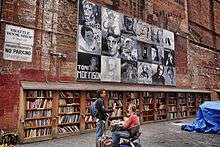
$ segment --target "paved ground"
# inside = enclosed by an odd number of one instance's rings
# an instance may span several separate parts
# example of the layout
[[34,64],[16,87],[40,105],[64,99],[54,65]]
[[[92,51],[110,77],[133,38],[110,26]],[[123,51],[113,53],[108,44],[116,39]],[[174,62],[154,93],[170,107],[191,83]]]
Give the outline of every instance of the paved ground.
[[[141,126],[142,131],[143,133],[141,137],[141,141],[142,147],[196,147],[220,147],[220,135],[204,134],[196,133],[192,133],[186,132],[181,130],[178,121],[170,121],[166,122],[163,122],[147,124]],[[16,147],[95,147],[95,140],[94,142],[95,135],[94,133],[91,133],[87,134],[83,134],[78,136],[74,136],[46,141],[34,143],[30,144],[16,145]],[[191,119],[187,119],[183,120],[180,121],[184,122],[189,122],[193,120]]]

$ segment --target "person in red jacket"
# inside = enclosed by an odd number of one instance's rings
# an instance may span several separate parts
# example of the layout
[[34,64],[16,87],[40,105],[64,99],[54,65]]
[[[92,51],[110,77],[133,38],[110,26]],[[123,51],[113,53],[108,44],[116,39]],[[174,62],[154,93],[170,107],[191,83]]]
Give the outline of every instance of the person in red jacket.
[[140,125],[139,117],[137,116],[135,112],[136,112],[136,107],[133,103],[129,104],[128,110],[129,114],[129,117],[125,117],[123,123],[123,127],[127,130],[121,131],[114,131],[112,134],[112,143],[113,147],[117,147],[118,146],[120,142],[120,138],[128,138],[130,136],[129,129],[130,129],[138,125]]

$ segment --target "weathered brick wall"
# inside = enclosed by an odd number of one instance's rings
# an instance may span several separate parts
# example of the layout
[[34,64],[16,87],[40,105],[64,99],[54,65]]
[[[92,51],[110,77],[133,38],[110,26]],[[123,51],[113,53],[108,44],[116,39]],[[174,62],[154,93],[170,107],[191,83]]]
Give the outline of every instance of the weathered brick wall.
[[[3,49],[5,24],[11,24],[30,28],[35,30],[33,53],[32,62],[28,63],[22,62],[7,61],[0,58],[0,123],[0,128],[6,128],[15,129],[17,125],[17,121],[19,102],[19,88],[21,80],[36,81],[44,81],[76,82],[76,49],[77,27],[77,0],[21,0],[17,1],[9,0],[5,0],[1,26],[0,45],[0,57],[3,57]],[[219,2],[214,2],[214,12],[215,28],[213,28],[209,0],[196,0],[194,1],[186,0],[111,0],[90,0],[99,5],[105,6],[121,13],[132,16],[138,19],[141,19],[147,22],[170,30],[175,32],[176,57],[177,87],[196,88],[219,88],[220,83],[216,82],[218,74],[217,69],[207,70],[204,65],[211,66],[215,68],[220,66],[216,64],[220,59],[219,54],[197,46],[191,43],[189,45],[186,35],[190,32],[190,38],[196,42],[202,43],[210,47],[220,46],[220,35],[213,36],[213,32],[209,30],[215,29],[218,34],[220,34],[219,17]],[[59,59],[49,54],[50,51],[65,53],[68,57],[64,59]],[[210,73],[208,72],[216,72],[217,75],[202,76]],[[214,56],[218,60],[212,60]],[[207,61],[207,64],[203,64],[203,61]],[[198,59],[205,57],[202,61]],[[190,31],[187,30],[190,25]],[[198,71],[203,74],[199,75]],[[198,70],[197,64],[200,68]]]

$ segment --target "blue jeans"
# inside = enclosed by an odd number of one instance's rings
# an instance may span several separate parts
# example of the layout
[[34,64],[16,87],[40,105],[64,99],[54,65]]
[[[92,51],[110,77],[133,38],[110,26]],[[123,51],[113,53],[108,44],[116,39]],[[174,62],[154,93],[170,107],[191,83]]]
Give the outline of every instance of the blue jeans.
[[118,146],[120,142],[120,138],[129,138],[130,133],[127,131],[114,131],[116,132],[112,132],[112,143],[113,147],[114,147]]
[[96,124],[96,147],[98,147],[98,142],[99,138],[101,138],[104,132],[105,124],[103,121],[98,121]]

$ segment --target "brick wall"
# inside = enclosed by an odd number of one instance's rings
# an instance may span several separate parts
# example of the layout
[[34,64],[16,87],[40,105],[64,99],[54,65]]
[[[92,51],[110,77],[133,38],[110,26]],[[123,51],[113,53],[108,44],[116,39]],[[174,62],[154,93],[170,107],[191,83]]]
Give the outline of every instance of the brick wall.
[[[0,45],[0,87],[0,128],[16,129],[17,120],[19,101],[19,88],[21,80],[36,81],[49,81],[72,82],[76,82],[76,56],[77,16],[77,0],[21,0],[17,1],[9,0],[5,0],[3,13],[1,26]],[[219,23],[220,9],[220,5],[219,1],[214,1],[213,6],[214,13],[213,15],[211,4],[209,0],[177,0],[123,0],[90,0],[99,5],[105,6],[121,13],[132,16],[136,18],[141,19],[147,22],[170,30],[176,32],[176,55],[177,87],[184,88],[197,88],[201,89],[220,88],[220,83],[216,81],[219,77],[219,70],[215,70],[219,65],[220,53],[215,51],[215,45],[220,51],[220,28]],[[30,28],[35,30],[32,63],[8,61],[2,59],[3,53],[4,36],[5,24],[20,25],[20,26]],[[54,57],[49,54],[50,51],[55,51],[67,54],[67,58],[63,60]],[[191,43],[186,39],[188,32]],[[208,73],[215,73],[213,76]]]

